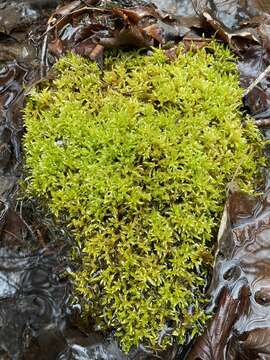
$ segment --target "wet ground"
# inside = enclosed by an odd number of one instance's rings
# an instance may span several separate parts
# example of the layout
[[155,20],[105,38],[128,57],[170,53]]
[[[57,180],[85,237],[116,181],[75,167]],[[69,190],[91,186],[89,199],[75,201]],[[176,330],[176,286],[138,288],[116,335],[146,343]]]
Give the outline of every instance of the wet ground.
[[[42,55],[42,42],[39,38],[45,31],[48,18],[59,1],[27,0],[23,1],[0,1],[0,103],[1,107],[0,140],[0,228],[1,232],[0,261],[0,359],[38,359],[42,360],[67,359],[127,359],[113,339],[97,332],[81,330],[78,324],[78,307],[68,305],[71,292],[71,288],[64,271],[70,266],[67,261],[67,252],[72,241],[64,231],[56,230],[36,203],[25,203],[19,188],[18,183],[22,175],[22,157],[21,140],[23,132],[23,123],[21,113],[24,101],[25,88],[38,80],[45,70],[41,64]],[[141,349],[132,353],[130,357],[140,359],[157,358],[153,355],[149,355]],[[177,351],[171,349],[172,355]]]
[[[134,359],[188,359],[197,360],[270,359],[270,262],[270,217],[269,186],[265,187],[264,195],[258,198],[248,197],[233,189],[226,205],[220,233],[212,284],[209,291],[212,306],[216,314],[202,337],[196,340],[188,355],[185,350],[176,345],[163,354],[152,354],[141,348],[132,352],[127,356],[120,351],[112,336],[80,328],[79,307],[69,305],[71,290],[65,271],[71,266],[67,259],[68,248],[73,245],[72,240],[64,230],[55,228],[44,210],[37,203],[24,200],[18,185],[23,169],[21,139],[24,131],[21,112],[29,86],[40,79],[55,52],[48,52],[44,62],[44,34],[48,18],[60,1],[54,0],[9,0],[0,3],[0,172],[0,360],[17,359],[71,359],[111,360]],[[166,25],[158,23],[158,28],[145,28],[155,41],[162,41],[167,35],[172,39],[185,37],[186,42],[191,37],[197,41],[203,29],[208,33],[214,32],[238,54],[242,86],[247,87],[270,65],[270,3],[266,0],[222,0],[203,2],[194,0],[195,11],[191,1],[155,0],[157,5],[175,15],[180,22],[175,23],[162,18]],[[248,93],[244,99],[246,108],[261,125],[266,124],[262,129],[263,135],[269,139],[270,90],[269,77],[265,76],[261,83]],[[57,51],[62,48],[59,44],[60,35],[51,40],[51,50]],[[71,41],[64,43],[68,48]],[[87,48],[80,46],[80,51]]]

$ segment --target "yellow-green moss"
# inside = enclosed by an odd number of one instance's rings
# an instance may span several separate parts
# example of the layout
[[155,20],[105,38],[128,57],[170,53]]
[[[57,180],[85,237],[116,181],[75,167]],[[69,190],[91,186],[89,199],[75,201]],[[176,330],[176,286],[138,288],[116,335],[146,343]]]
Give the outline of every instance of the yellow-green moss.
[[[66,219],[83,251],[81,271],[74,274],[75,289],[81,300],[84,310],[103,328],[114,328],[125,351],[141,342],[153,348],[165,347],[175,338],[184,343],[185,332],[197,333],[207,317],[204,310],[205,296],[202,291],[209,266],[209,259],[225,196],[225,187],[235,174],[240,185],[250,189],[261,151],[261,140],[256,130],[250,123],[246,128],[241,127],[242,115],[240,111],[242,91],[238,84],[238,75],[233,58],[228,49],[213,43],[207,49],[186,53],[179,47],[176,60],[170,62],[162,50],[154,50],[150,57],[135,52],[106,57],[104,73],[95,63],[72,55],[62,58],[54,67],[59,76],[46,89],[33,91],[25,109],[26,134],[24,142],[30,194],[46,199],[54,215]],[[169,323],[172,328],[160,342]]]

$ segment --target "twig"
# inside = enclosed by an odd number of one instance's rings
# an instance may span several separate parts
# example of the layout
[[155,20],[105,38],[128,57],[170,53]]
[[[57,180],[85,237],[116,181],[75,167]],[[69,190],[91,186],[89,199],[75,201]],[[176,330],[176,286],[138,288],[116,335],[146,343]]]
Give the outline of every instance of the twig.
[[[199,37],[201,38],[191,37],[185,37],[184,36],[183,41],[188,41],[203,42],[209,42],[214,40],[211,38],[207,38]],[[220,40],[216,40],[219,42],[220,42]]]
[[243,95],[244,96],[245,96],[251,92],[263,79],[267,76],[270,71],[270,65],[268,65],[268,67],[259,75],[255,81],[251,83],[247,89],[245,91]]
[[[48,67],[47,58],[48,40],[48,33],[46,33],[44,37],[44,39],[42,45],[41,62],[40,70],[40,74],[41,78],[44,78],[45,75],[47,75],[47,71]],[[45,68],[45,72],[44,70]]]
[[10,235],[15,238],[15,239],[21,243],[23,241],[20,239],[13,233],[12,232],[5,229],[3,229],[3,232]]
[[38,229],[36,230],[37,234],[37,238],[42,247],[45,248],[46,246],[44,239],[40,230]]
[[197,0],[191,0],[192,6],[196,14],[199,16],[201,15],[200,12],[201,9],[199,9]]
[[31,227],[24,219],[21,215],[20,218],[23,223],[26,227],[30,234],[34,242],[35,240],[36,242],[36,237],[34,232]]
[[238,175],[240,170],[243,163],[243,159],[241,159],[232,177],[231,182],[230,180],[226,186],[226,196],[228,197],[230,193],[232,193],[238,190],[239,188],[237,182],[235,180],[237,176]]
[[4,201],[0,199],[0,203],[2,203],[4,207],[5,208],[1,211],[0,216],[0,222],[2,222],[5,218],[5,216],[8,210],[9,210],[9,206],[6,201]]
[[30,234],[34,242],[35,240],[36,242],[36,237],[34,233],[34,232],[29,224],[24,220],[22,212],[22,200],[20,203],[20,211],[19,216],[21,220],[26,227]]
[[263,119],[255,120],[254,122],[255,126],[257,126],[259,128],[266,127],[270,126],[270,118],[265,118],[267,119]]

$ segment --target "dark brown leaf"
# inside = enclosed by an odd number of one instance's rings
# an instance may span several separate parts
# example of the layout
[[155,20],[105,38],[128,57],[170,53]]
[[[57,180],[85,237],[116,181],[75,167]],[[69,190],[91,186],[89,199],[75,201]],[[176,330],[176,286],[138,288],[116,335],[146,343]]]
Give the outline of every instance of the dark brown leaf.
[[62,40],[58,38],[56,38],[56,39],[50,42],[49,46],[49,50],[52,54],[58,58],[63,55],[64,51],[64,46]]
[[268,186],[264,195],[260,197],[251,196],[240,192],[235,188],[231,188],[225,208],[218,240],[218,247],[213,276],[212,283],[209,291],[213,300],[212,305],[215,310],[215,315],[203,335],[197,339],[187,359],[192,360],[212,360],[219,359],[223,360],[268,359],[269,355],[270,311],[270,264],[269,260],[270,254],[270,190]]
[[223,288],[219,299],[217,303],[217,311],[215,315],[204,334],[198,338],[191,351],[188,355],[186,360],[227,360],[225,353],[225,348],[234,323],[239,317],[244,308],[243,304],[245,303],[248,296],[248,289],[244,286],[240,291],[238,298],[234,299],[227,288]]
[[209,13],[205,11],[203,14],[205,20],[210,26],[218,38],[229,45],[234,52],[239,53],[244,50],[247,43],[256,44],[260,44],[260,39],[254,29],[250,28],[241,29],[236,31],[232,31],[228,29],[228,28],[215,18]]
[[146,17],[150,17],[158,19],[160,16],[156,11],[154,7],[150,5],[146,6],[142,6],[134,8],[126,8],[128,9],[122,8],[117,8],[113,9],[113,12],[117,15],[119,15],[127,18],[131,23],[136,24],[143,18]]

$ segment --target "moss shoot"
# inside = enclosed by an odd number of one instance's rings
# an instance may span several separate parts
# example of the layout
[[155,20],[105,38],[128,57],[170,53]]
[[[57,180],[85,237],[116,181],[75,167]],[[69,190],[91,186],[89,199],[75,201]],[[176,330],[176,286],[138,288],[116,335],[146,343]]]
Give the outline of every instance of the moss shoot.
[[82,252],[80,270],[73,275],[74,286],[83,306],[84,314],[91,317],[103,329],[114,329],[125,352],[141,342],[152,348],[164,348],[176,338],[182,344],[188,331],[192,336],[199,332],[207,317],[204,310],[206,277],[211,265],[211,252],[225,198],[225,186],[234,176],[242,188],[250,189],[260,161],[261,141],[257,131],[250,123],[242,128],[243,115],[240,111],[242,92],[239,86],[236,65],[229,50],[212,42],[206,49],[185,53],[180,46],[174,61],[168,59],[163,50],[154,50],[148,56],[135,52],[106,56],[104,72],[94,63],[71,54],[61,59],[54,67],[58,77],[42,90],[33,90],[25,109],[26,133],[24,143],[28,176],[27,181],[30,194],[46,201],[55,217],[63,219],[69,225]]

